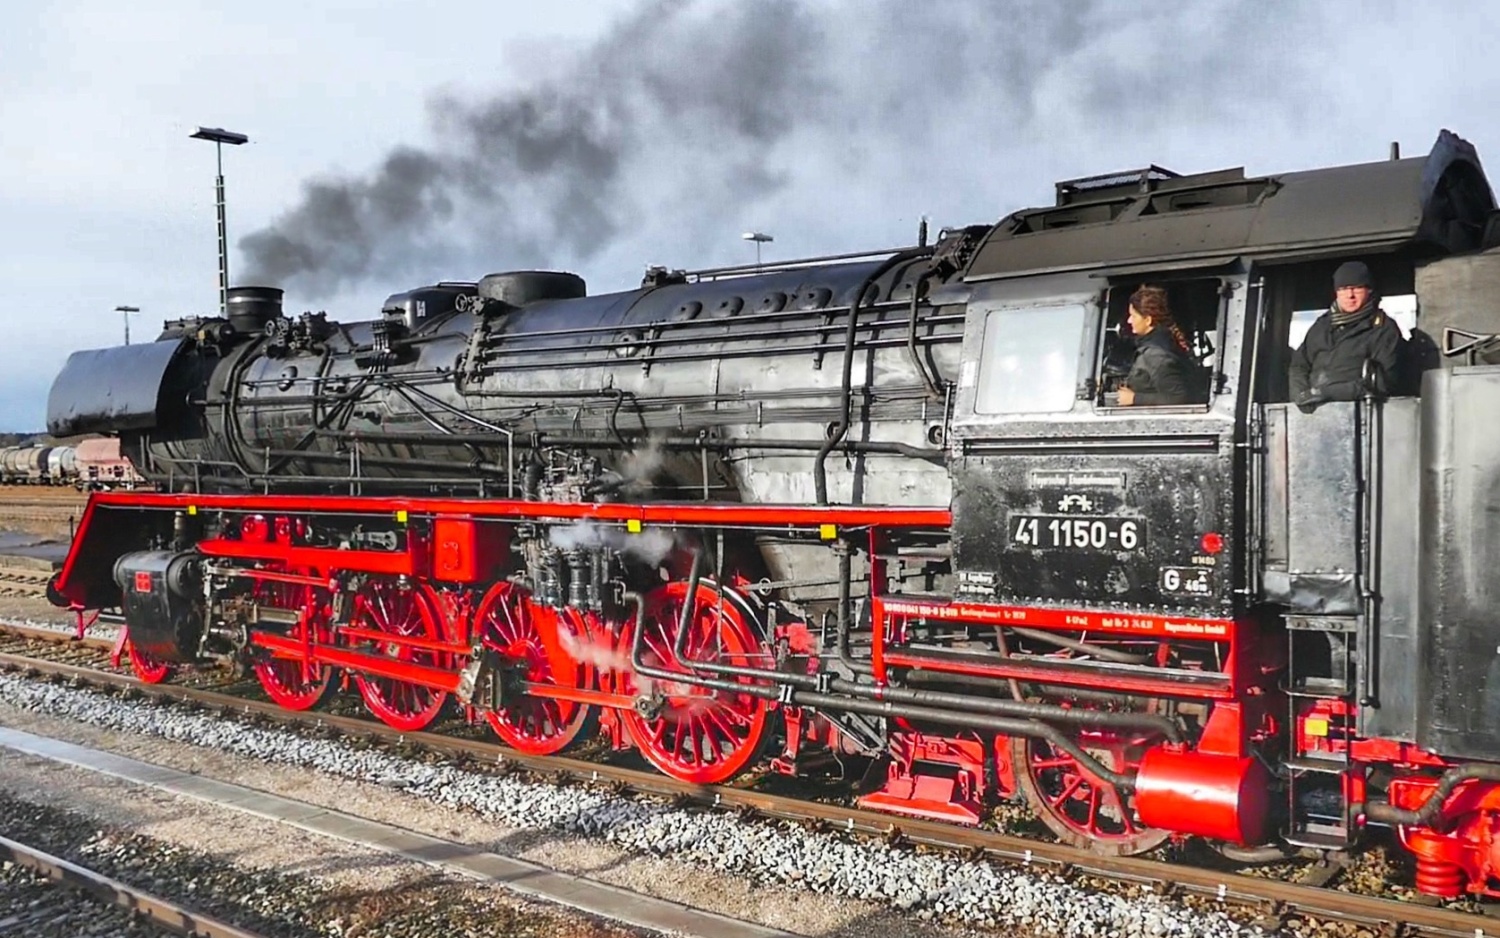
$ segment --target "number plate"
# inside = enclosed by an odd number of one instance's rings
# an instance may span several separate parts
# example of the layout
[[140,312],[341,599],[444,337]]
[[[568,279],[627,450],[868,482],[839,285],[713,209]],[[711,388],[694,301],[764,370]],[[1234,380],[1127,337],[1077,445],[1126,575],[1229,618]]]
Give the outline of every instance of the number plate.
[[1104,551],[1111,552],[1140,550],[1145,546],[1145,522],[1131,518],[1027,515],[1010,517],[1010,542],[1012,546],[1034,549],[1059,549]]

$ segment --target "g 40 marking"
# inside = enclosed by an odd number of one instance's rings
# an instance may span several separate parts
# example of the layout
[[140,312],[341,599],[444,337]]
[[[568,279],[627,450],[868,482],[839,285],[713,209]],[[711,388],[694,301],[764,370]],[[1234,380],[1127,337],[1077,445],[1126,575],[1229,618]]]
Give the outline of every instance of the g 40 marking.
[[1041,516],[1028,515],[1011,517],[1011,545],[1035,549],[1061,549],[1107,551],[1133,551],[1144,547],[1144,525],[1136,519],[1112,517],[1097,517]]
[[1213,571],[1207,567],[1163,566],[1160,571],[1159,585],[1162,593],[1195,596],[1208,596],[1213,594]]

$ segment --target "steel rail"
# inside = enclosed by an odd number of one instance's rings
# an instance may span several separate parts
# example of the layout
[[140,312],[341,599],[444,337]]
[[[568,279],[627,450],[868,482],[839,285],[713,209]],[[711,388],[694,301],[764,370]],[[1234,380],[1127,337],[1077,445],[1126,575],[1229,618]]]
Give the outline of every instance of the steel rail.
[[197,938],[262,938],[259,934],[238,927],[217,918],[197,912],[171,901],[19,842],[0,836],[0,858],[36,872],[50,880],[146,918],[156,925],[175,934]]
[[46,595],[46,586],[53,572],[44,570],[0,567],[0,596],[9,593],[42,596]]
[[113,648],[114,640],[97,636],[87,635],[81,639],[76,638],[76,629],[72,626],[53,628],[40,627],[8,622],[0,622],[0,637],[7,636],[24,639],[71,645],[75,647],[93,648],[107,651]]
[[[519,767],[548,779],[596,784],[697,805],[810,824],[816,827],[953,851],[1062,874],[1082,874],[1124,883],[1150,885],[1157,893],[1197,895],[1240,906],[1267,922],[1299,916],[1321,919],[1343,919],[1378,928],[1400,925],[1411,938],[1500,938],[1500,923],[1491,917],[1449,909],[1135,857],[1106,857],[1062,844],[847,807],[728,786],[707,786],[679,781],[659,773],[597,763],[564,756],[535,756],[517,752],[497,743],[469,740],[430,732],[402,733],[366,717],[341,716],[317,711],[292,712],[268,702],[175,684],[144,685],[129,675],[0,652],[0,670],[31,670],[112,689],[132,688],[144,696],[287,725],[331,729],[356,738],[382,739],[477,763]],[[0,632],[14,629],[8,624],[0,623]]]

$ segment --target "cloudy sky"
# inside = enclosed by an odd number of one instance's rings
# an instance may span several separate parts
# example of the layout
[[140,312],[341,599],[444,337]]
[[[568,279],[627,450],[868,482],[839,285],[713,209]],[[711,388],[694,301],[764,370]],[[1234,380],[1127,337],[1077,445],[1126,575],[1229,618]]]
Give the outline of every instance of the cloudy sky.
[[1050,202],[1053,180],[1155,163],[1186,173],[1242,165],[1254,174],[1381,159],[1394,139],[1408,156],[1424,152],[1444,126],[1464,135],[1500,166],[1500,67],[1489,45],[1500,30],[1500,4],[1201,0],[1183,3],[986,0],[609,0],[449,2],[139,0],[11,0],[0,8],[0,280],[5,302],[0,431],[42,427],[47,387],[69,351],[120,342],[122,303],[142,308],[133,331],[147,336],[165,319],[214,311],[217,301],[212,145],[187,136],[201,123],[247,133],[251,144],[226,150],[232,280],[285,286],[289,311],[324,309],[340,319],[369,318],[387,293],[422,283],[535,265],[581,272],[594,292],[635,287],[644,264],[699,267],[754,259],[740,232],[755,227],[774,234],[768,258],[910,243],[923,213],[937,225],[991,221],[1016,208]]

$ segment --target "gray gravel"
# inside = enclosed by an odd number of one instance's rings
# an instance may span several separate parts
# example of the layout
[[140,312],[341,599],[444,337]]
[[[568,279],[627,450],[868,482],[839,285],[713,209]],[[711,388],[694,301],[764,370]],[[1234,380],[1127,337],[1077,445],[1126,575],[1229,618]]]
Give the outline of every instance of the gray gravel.
[[[404,882],[399,888],[374,891],[326,888],[303,876],[243,869],[196,851],[102,825],[87,817],[0,794],[0,814],[10,835],[101,873],[272,938],[478,938],[482,936],[580,936],[584,938],[641,938],[637,931],[567,915],[486,902],[471,885],[434,875]],[[35,891],[25,870],[0,871],[0,934],[41,938],[85,936],[156,936],[170,933],[146,927],[131,930],[128,916],[56,888],[31,904],[34,915],[7,925],[13,878],[18,900],[25,901],[23,890]]]
[[55,883],[38,873],[7,861],[0,864],[0,936],[29,936],[35,938],[152,938],[171,935],[168,931],[146,921],[136,920],[128,911]]
[[797,825],[745,821],[728,814],[677,809],[650,799],[629,799],[588,787],[565,787],[404,759],[380,751],[356,748],[341,740],[312,739],[278,729],[249,726],[208,714],[119,699],[93,691],[44,684],[12,675],[0,675],[0,698],[18,708],[119,730],[186,742],[281,764],[301,766],[339,776],[373,781],[444,805],[470,809],[511,826],[593,836],[639,853],[661,855],[732,873],[758,883],[781,883],[818,892],[878,901],[924,918],[1051,936],[1200,936],[1250,938],[1263,932],[1218,910],[1196,911],[1177,901],[1141,890],[1130,896],[1083,889],[1046,873],[922,853],[806,830]]

